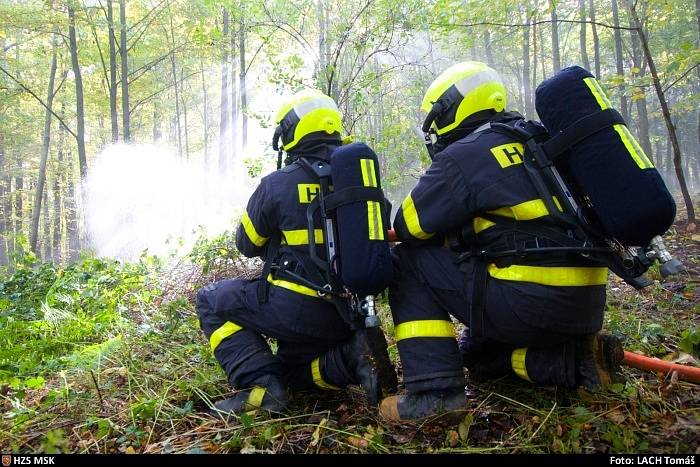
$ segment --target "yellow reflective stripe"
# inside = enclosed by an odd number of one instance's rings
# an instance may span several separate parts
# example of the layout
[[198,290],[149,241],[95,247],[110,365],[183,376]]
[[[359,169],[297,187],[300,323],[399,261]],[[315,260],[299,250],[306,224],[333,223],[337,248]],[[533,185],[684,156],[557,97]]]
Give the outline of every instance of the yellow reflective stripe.
[[[308,229],[301,229],[297,230],[282,230],[282,244],[293,246],[306,245],[310,244],[309,243]],[[315,229],[314,234],[315,244],[324,244],[323,231],[320,229]]]
[[480,233],[480,232],[489,228],[497,224],[489,220],[483,218],[477,217],[473,219],[473,227],[476,234]]
[[435,233],[426,233],[421,227],[417,212],[410,193],[409,193],[402,203],[402,209],[405,223],[409,232],[413,237],[424,240],[433,237]]
[[[382,222],[381,208],[379,202],[373,201],[367,201],[368,229],[368,235],[370,240],[384,240],[383,221]],[[363,186],[368,187],[378,187],[374,161],[371,159],[361,159],[360,163],[363,181]]]
[[210,347],[213,352],[223,340],[229,337],[242,329],[242,327],[232,322],[228,321],[213,332],[210,337]]
[[511,364],[512,368],[516,375],[523,379],[527,381],[532,382],[528,374],[526,366],[526,356],[527,348],[521,348],[513,350],[511,357]]
[[321,298],[318,294],[316,290],[310,288],[305,286],[281,279],[274,279],[271,273],[267,278],[267,280],[270,284],[301,294],[317,298]]
[[596,100],[602,111],[611,107],[610,102],[604,92],[595,78],[589,77],[583,80],[589,89]]
[[440,320],[418,320],[416,321],[411,321],[399,324],[395,328],[395,339],[397,342],[402,340],[411,338],[428,337],[454,338],[454,327],[452,321]]
[[618,124],[613,127],[620,137],[625,147],[635,162],[641,169],[654,168],[653,164],[649,159],[637,141],[626,126],[621,124]]
[[584,286],[603,285],[607,284],[608,272],[607,268],[593,267],[554,267],[532,266],[514,265],[504,268],[499,268],[494,264],[489,264],[488,269],[490,276],[500,280],[527,282],[551,286]]
[[[653,168],[654,166],[629,130],[626,125],[617,124],[612,128],[617,132],[630,155],[638,166],[642,169]],[[612,107],[610,102],[598,82],[593,78],[585,78],[584,81],[589,88],[602,110]]]
[[247,402],[248,406],[254,409],[260,408],[262,404],[263,399],[266,392],[265,388],[259,386],[255,386],[251,391],[248,397]]
[[255,228],[247,212],[245,212],[241,219],[241,223],[244,229],[246,234],[253,244],[259,247],[263,246],[269,239],[260,235]]
[[338,390],[341,389],[328,383],[323,380],[320,369],[320,362],[319,358],[315,358],[311,363],[311,367],[313,382],[320,388],[327,390]]
[[[534,199],[512,206],[499,208],[488,212],[488,213],[521,221],[532,220],[549,215],[546,205],[542,199]],[[475,233],[478,233],[494,225],[494,222],[478,217],[476,217],[473,222]],[[556,207],[561,211],[563,211],[560,203],[556,197],[553,197],[553,201]]]

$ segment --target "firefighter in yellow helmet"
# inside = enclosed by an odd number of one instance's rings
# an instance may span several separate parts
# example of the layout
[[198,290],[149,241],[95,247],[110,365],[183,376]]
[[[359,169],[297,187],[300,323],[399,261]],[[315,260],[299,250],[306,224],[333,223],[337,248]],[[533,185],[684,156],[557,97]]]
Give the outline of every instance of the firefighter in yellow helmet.
[[[507,112],[506,90],[497,72],[481,62],[461,62],[447,69],[429,86],[421,107],[428,114],[423,126],[433,162],[397,210],[393,225],[401,244],[393,250],[397,278],[390,288],[389,298],[407,394],[387,397],[380,406],[380,414],[390,420],[417,419],[444,411],[465,408],[463,365],[472,376],[498,377],[510,374],[538,384],[597,388],[609,383],[623,354],[618,339],[597,333],[601,329],[608,269],[573,253],[546,253],[524,256],[509,254],[497,259],[498,253],[549,246],[547,239],[533,236],[519,226],[536,225],[558,230],[523,167],[524,147],[508,132],[501,131],[499,125],[512,125],[524,117],[514,112]],[[452,317],[467,326],[457,344]]]
[[[224,280],[208,285],[198,292],[196,305],[201,327],[216,358],[226,373],[229,383],[236,391],[233,396],[214,404],[220,414],[239,413],[259,408],[273,412],[284,412],[288,403],[287,389],[337,390],[351,384],[361,384],[371,405],[377,405],[381,392],[376,366],[371,360],[365,333],[353,332],[329,298],[308,285],[317,281],[320,273],[309,255],[307,208],[319,189],[318,182],[301,165],[299,159],[329,161],[331,153],[341,144],[342,125],[340,112],[333,98],[313,90],[298,93],[286,100],[275,117],[276,129],[272,146],[287,153],[286,166],[264,177],[250,198],[237,231],[236,244],[241,253],[248,257],[262,257],[265,261],[262,276],[251,280]],[[325,258],[319,217],[314,234],[318,258]],[[277,339],[277,353],[272,352],[266,338]]]

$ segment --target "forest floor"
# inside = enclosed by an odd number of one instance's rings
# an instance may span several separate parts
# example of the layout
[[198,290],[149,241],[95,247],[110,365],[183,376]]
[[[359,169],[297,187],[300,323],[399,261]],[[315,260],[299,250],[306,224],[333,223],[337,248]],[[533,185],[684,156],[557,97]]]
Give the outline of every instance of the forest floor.
[[[363,452],[380,453],[446,452],[459,453],[589,453],[593,452],[700,453],[700,386],[666,376],[623,367],[624,381],[599,394],[537,387],[510,377],[491,382],[469,381],[468,388],[469,410],[417,423],[391,424],[378,418],[376,410],[366,406],[359,387],[344,391],[294,395],[288,416],[277,419],[247,414],[225,422],[207,415],[211,402],[228,395],[226,381],[199,329],[192,302],[196,289],[214,279],[251,271],[231,250],[231,237],[222,236],[213,242],[199,244],[192,255],[195,265],[170,265],[145,256],[138,264],[128,265],[87,257],[68,267],[38,264],[29,254],[19,260],[16,272],[0,279],[0,451],[26,452],[149,453],[311,453]],[[681,221],[666,237],[670,250],[685,264],[689,271],[671,279],[662,279],[656,269],[650,272],[655,283],[640,293],[612,278],[609,286],[605,328],[623,338],[626,349],[677,362],[699,366],[700,327],[700,238]],[[395,342],[390,338],[390,354],[396,358]],[[385,323],[389,312],[384,304],[382,312]]]

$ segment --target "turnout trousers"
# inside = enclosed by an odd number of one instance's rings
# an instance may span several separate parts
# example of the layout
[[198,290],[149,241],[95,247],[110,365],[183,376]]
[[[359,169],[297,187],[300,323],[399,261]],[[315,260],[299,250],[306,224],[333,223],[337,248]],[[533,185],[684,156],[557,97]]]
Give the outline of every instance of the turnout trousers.
[[[258,286],[260,279],[250,280],[222,280],[198,290],[196,307],[201,327],[217,360],[225,372],[230,385],[236,389],[252,387],[255,382],[268,375],[274,375],[293,389],[337,389],[356,383],[340,349],[340,344],[351,337],[351,330],[337,312],[333,304],[320,297],[302,294],[270,284],[268,300],[262,303],[258,298]],[[272,349],[267,338],[275,339],[277,344],[276,353]]]
[[[474,317],[471,312],[474,263],[457,263],[457,254],[441,246],[413,246],[402,244],[392,249],[396,277],[388,293],[395,327],[395,335],[403,369],[404,385],[409,392],[446,389],[464,385],[463,365],[483,377],[497,377],[513,374],[538,384],[551,384],[572,387],[576,386],[574,338],[598,331],[602,324],[601,290],[604,304],[605,286],[600,289],[563,292],[535,284],[513,283],[487,277],[481,314],[478,318],[480,333],[478,337],[463,332],[458,347],[452,317],[469,327]],[[601,318],[590,320],[578,329],[573,325],[546,325],[523,317],[538,316],[538,310],[554,316],[559,311],[574,316],[578,313],[586,313],[590,307],[600,307]]]

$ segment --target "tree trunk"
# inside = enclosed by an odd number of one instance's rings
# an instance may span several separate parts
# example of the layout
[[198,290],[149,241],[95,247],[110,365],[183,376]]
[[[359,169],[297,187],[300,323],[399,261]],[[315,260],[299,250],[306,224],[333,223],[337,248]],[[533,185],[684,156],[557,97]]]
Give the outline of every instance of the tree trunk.
[[[52,113],[51,113],[54,95],[54,87],[57,64],[56,35],[52,35],[52,58],[50,68],[48,84],[44,125],[43,134],[42,138],[43,142],[39,168],[38,178],[35,192],[30,233],[30,247],[36,254],[40,254],[37,249],[41,208],[45,193],[46,169],[50,146],[50,137],[52,118]],[[44,223],[48,222],[47,218]]]
[[587,51],[587,44],[586,33],[587,27],[586,20],[587,22],[585,0],[579,0],[579,9],[580,21],[582,22],[580,26],[580,52],[582,65],[585,69],[590,70],[590,64]]
[[24,189],[24,178],[23,180],[24,169],[19,154],[16,154],[17,171],[17,175],[15,175],[14,198],[14,215],[15,223],[14,230],[15,238],[22,234],[24,213],[23,214],[24,205],[23,201]]
[[[633,95],[632,100],[635,102],[637,110],[637,135],[641,146],[645,153],[654,161],[649,132],[649,124],[645,91],[644,87],[639,87]],[[640,69],[639,76],[642,77],[645,75],[644,67],[642,63],[642,54],[640,48],[639,39],[635,31],[631,31],[631,39],[633,55],[633,61],[634,67]],[[630,27],[636,27],[631,22]]]
[[[6,209],[5,199],[6,191],[5,182],[6,184],[6,178],[2,175],[0,178],[0,266],[4,265],[9,263],[8,256],[8,251],[6,237],[7,223],[10,213]],[[6,174],[8,171],[5,166],[4,135],[0,132],[0,174]],[[4,47],[4,45],[0,40],[0,47]]]
[[[699,37],[697,47],[700,48],[700,0],[696,0],[695,4],[696,8],[696,17],[698,25],[698,33]],[[699,148],[700,146],[700,110],[698,110],[698,123],[697,130],[698,140],[697,142]],[[700,81],[700,68],[697,69],[698,80]]]
[[485,30],[483,35],[484,39],[484,47],[488,65],[493,68],[495,67],[495,63],[492,49],[490,31]]
[[[537,29],[537,16],[535,15],[532,19],[532,32],[531,36],[532,40],[532,82],[534,86],[537,82],[538,53]],[[529,118],[534,118],[534,114]]]
[[227,146],[226,133],[228,126],[229,107],[228,102],[228,44],[225,39],[229,32],[229,14],[227,9],[223,7],[223,37],[224,35],[223,58],[221,68],[221,84],[220,107],[219,150],[219,155],[218,168],[221,173],[226,173],[228,163],[227,152]]
[[239,112],[237,80],[236,53],[237,49],[236,38],[232,27],[230,41],[231,50],[230,54],[231,60],[230,74],[231,78],[230,87],[231,93],[231,106],[231,118],[230,122],[231,134],[231,157],[229,160],[234,161],[237,152],[238,140],[236,133],[238,129]]
[[688,220],[691,224],[695,224],[695,216],[694,207],[688,189],[682,167],[682,157],[675,128],[671,118],[670,110],[663,90],[660,82],[655,64],[649,47],[646,35],[643,30],[634,4],[628,0],[629,10],[638,32],[638,36],[645,56],[656,92],[672,145],[673,151],[673,162],[680,189],[685,203]]
[[561,68],[560,49],[559,42],[558,23],[558,19],[556,9],[557,4],[556,0],[550,0],[551,14],[551,31],[552,49],[552,53],[554,73],[558,72]]
[[183,90],[184,80],[185,79],[183,70],[181,67],[180,72],[180,89],[182,92],[180,93],[184,122],[185,155],[187,161],[189,159],[189,140],[187,108],[186,94]]
[[153,142],[157,142],[161,139],[162,135],[160,124],[160,116],[156,105],[154,105],[153,115],[153,119],[152,138]]
[[51,242],[50,229],[51,225],[50,221],[49,200],[49,192],[48,185],[44,191],[42,208],[43,214],[43,219],[41,222],[43,234],[42,239],[40,243],[42,252],[41,255],[42,260],[46,262],[51,260]]
[[180,119],[180,95],[178,81],[176,61],[175,48],[174,29],[172,17],[172,14],[169,15],[170,21],[171,51],[170,56],[172,76],[174,87],[176,112],[175,117],[177,131],[178,153],[181,160],[183,155],[182,134]]
[[[64,210],[67,220],[68,248],[68,259],[70,262],[74,261],[78,258],[80,242],[79,237],[79,229],[75,183],[73,176],[73,170],[69,169],[66,177],[67,185],[67,209]],[[71,166],[70,161],[67,165]]]
[[73,8],[69,3],[67,8],[69,17],[69,46],[71,58],[72,68],[74,76],[76,93],[76,110],[77,128],[76,137],[81,179],[86,178],[88,169],[86,156],[85,139],[84,105],[82,77],[78,57],[78,53],[75,26],[75,12]]
[[534,118],[534,112],[532,98],[532,93],[530,61],[530,29],[529,2],[525,2],[525,26],[523,29],[522,44],[523,74],[523,96],[525,109],[525,114],[527,118]]
[[122,113],[123,125],[122,129],[124,142],[131,141],[130,128],[129,90],[128,87],[128,59],[127,36],[126,13],[126,0],[119,0],[120,10],[120,46],[121,68]]
[[208,102],[208,95],[203,60],[200,55],[200,67],[203,102],[203,126],[204,148],[204,160],[205,168],[209,168],[209,125]]
[[541,67],[541,71],[543,81],[547,76],[546,64],[545,49],[544,31],[544,27],[540,27],[538,30],[538,38],[540,54],[539,56]]
[[109,40],[110,80],[109,84],[110,108],[112,142],[118,142],[119,138],[117,103],[117,73],[116,50],[116,39],[114,30],[113,7],[113,0],[107,0],[107,15]]
[[593,40],[594,46],[594,62],[596,77],[599,80],[601,76],[600,49],[600,44],[596,23],[595,9],[594,0],[589,0],[589,14],[591,23]]
[[61,221],[62,217],[61,204],[62,195],[61,190],[62,184],[60,179],[64,177],[63,158],[63,143],[62,132],[59,132],[59,145],[57,155],[57,170],[55,175],[53,187],[54,199],[54,213],[53,234],[52,251],[55,262],[60,263],[62,262],[62,248]]
[[327,65],[328,58],[326,54],[326,31],[327,29],[325,13],[325,8],[323,0],[317,0],[316,4],[317,10],[317,15],[319,30],[319,61],[317,79],[319,88],[325,91],[328,87]]
[[626,122],[630,122],[630,117],[627,102],[627,98],[625,95],[623,57],[623,47],[620,26],[619,12],[617,0],[611,0],[612,12],[613,15],[614,35],[616,62],[616,72],[619,78],[622,82],[620,85],[620,110],[623,117]]
[[241,9],[239,25],[239,88],[241,115],[241,145],[242,151],[245,151],[247,146],[247,106],[246,83],[246,68],[245,45],[245,26],[243,9]]

